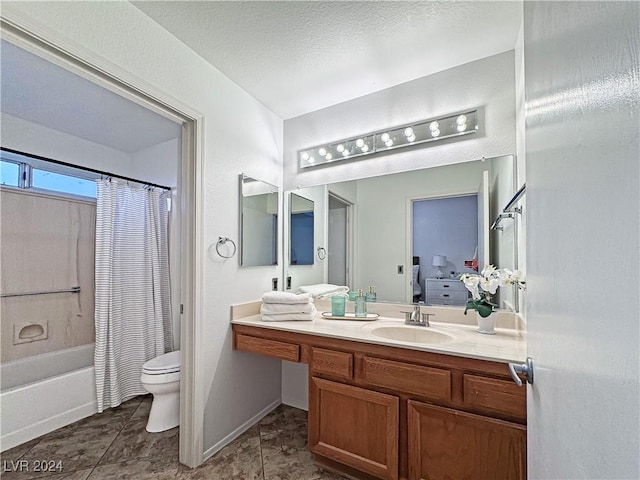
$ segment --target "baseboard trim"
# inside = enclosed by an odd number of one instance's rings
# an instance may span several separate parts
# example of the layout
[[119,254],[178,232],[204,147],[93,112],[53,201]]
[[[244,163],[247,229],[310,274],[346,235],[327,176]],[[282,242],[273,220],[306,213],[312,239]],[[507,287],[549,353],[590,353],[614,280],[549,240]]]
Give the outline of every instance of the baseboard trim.
[[262,419],[282,404],[282,399],[280,397],[259,412],[208,449],[203,454],[203,462],[207,460],[223,448],[229,444]]
[[308,412],[308,403],[307,399],[296,398],[290,397],[285,398],[283,397],[281,402],[285,405],[293,407],[298,409],[303,410]]

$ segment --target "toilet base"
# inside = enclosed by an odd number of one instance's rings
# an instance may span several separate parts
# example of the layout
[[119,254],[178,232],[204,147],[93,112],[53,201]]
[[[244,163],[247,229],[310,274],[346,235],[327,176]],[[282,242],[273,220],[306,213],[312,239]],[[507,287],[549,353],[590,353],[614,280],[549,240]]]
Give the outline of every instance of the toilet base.
[[153,433],[165,431],[178,426],[180,421],[180,397],[179,392],[154,395],[154,396],[146,428],[146,431]]

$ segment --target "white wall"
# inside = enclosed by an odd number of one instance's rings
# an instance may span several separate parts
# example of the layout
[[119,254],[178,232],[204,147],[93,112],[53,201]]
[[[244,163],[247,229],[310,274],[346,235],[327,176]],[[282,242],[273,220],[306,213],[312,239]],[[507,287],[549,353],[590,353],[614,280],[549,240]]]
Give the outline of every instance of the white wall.
[[279,268],[241,269],[236,258],[224,260],[216,255],[214,246],[218,236],[228,236],[237,241],[239,214],[238,174],[242,172],[276,185],[281,185],[282,157],[282,121],[226,77],[128,2],[3,2],[3,15],[27,16],[49,30],[47,34],[54,42],[61,37],[72,48],[82,53],[87,49],[103,60],[108,71],[112,66],[164,93],[168,102],[172,98],[203,114],[204,212],[202,229],[206,263],[203,267],[204,298],[202,343],[206,368],[202,380],[205,386],[204,450],[220,446],[221,441],[254,415],[281,398],[280,361],[232,350],[229,308],[231,304],[255,300],[270,287],[272,277],[281,277]]
[[[284,188],[289,189],[336,182],[389,173],[413,170],[428,167],[463,162],[514,153],[516,148],[515,127],[514,52],[510,51],[448,70],[285,121],[284,148]],[[460,141],[447,140],[421,148],[396,151],[388,155],[380,154],[348,162],[337,162],[324,167],[299,170],[297,158],[298,150],[368,132],[482,106],[485,115],[480,118],[481,132],[465,137]]]
[[527,230],[528,261],[527,304],[528,353],[535,361],[535,383],[528,391],[528,479],[640,479],[640,267],[640,140],[639,136],[640,92],[640,2],[524,2],[527,124],[526,128]]
[[2,112],[1,117],[2,127],[0,131],[0,137],[3,147],[66,162],[85,167],[120,174],[126,176],[130,176],[131,160],[130,154],[92,142],[6,114]]

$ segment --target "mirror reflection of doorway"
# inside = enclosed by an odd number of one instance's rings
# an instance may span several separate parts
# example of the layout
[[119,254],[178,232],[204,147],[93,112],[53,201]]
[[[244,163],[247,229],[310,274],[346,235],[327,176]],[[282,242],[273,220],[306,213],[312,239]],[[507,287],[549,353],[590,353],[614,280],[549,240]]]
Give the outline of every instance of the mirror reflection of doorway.
[[349,210],[351,205],[333,194],[329,193],[328,234],[328,283],[336,285],[349,285],[349,268],[348,264],[349,258]]
[[[478,197],[474,194],[458,196],[418,200],[412,202],[412,231],[414,267],[415,276],[413,281],[419,283],[420,289],[413,283],[414,288],[413,293],[415,301],[426,301],[426,280],[436,278],[438,270],[442,272],[444,278],[457,278],[458,274],[472,271],[464,267],[465,260],[469,260],[473,257],[478,245]],[[434,257],[446,261],[444,266],[435,261]]]

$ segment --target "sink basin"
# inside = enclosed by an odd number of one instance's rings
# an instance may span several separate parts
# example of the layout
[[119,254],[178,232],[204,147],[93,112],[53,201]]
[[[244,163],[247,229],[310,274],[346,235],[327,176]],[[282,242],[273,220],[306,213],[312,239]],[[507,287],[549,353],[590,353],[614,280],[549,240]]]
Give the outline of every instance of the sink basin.
[[428,327],[425,328],[421,327],[416,328],[396,326],[383,326],[372,329],[370,333],[375,336],[382,338],[399,341],[417,343],[440,344],[454,342],[455,336],[439,331],[433,330]]

